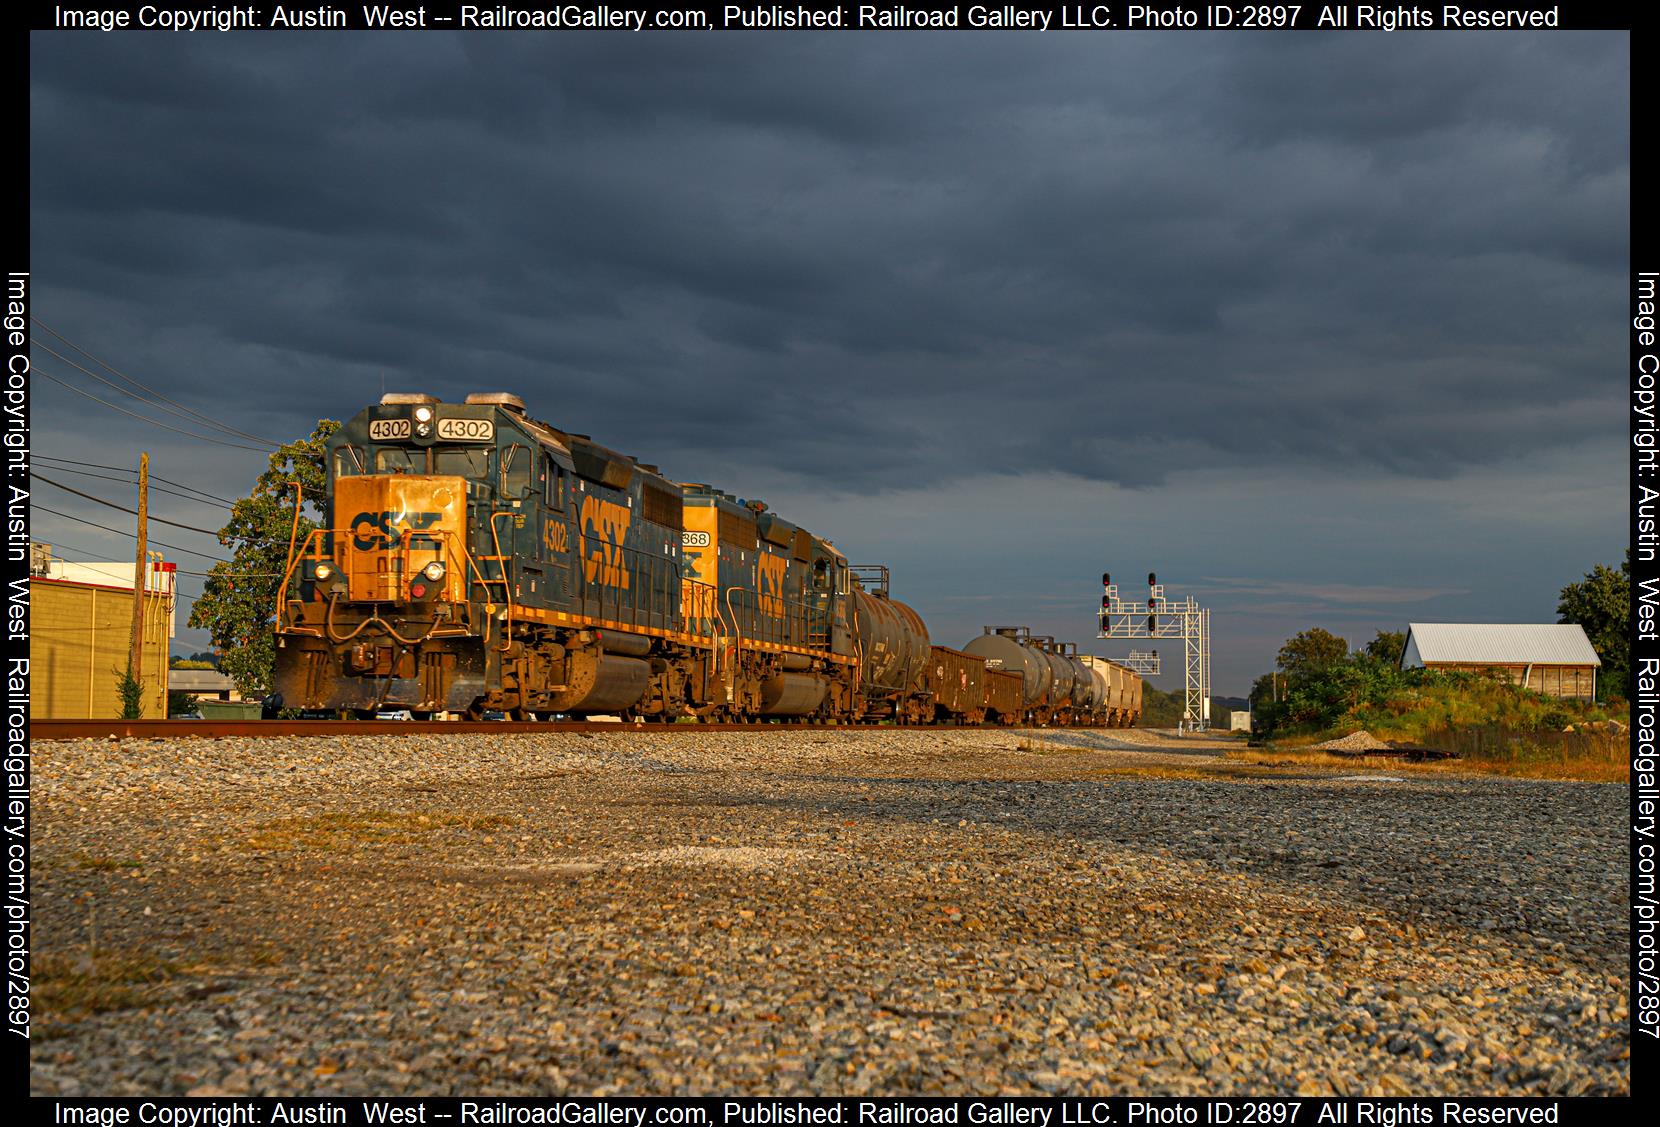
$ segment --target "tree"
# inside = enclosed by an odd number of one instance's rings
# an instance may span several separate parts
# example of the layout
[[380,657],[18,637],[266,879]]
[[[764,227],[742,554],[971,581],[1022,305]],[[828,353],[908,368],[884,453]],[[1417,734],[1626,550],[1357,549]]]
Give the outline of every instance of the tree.
[[1277,665],[1289,678],[1296,679],[1315,676],[1343,662],[1349,653],[1346,640],[1315,626],[1288,639],[1277,655]]
[[268,469],[260,475],[249,495],[235,503],[229,522],[220,530],[220,543],[234,549],[231,562],[214,564],[188,619],[191,627],[209,629],[220,658],[220,667],[244,694],[261,693],[268,687],[274,664],[273,615],[277,590],[284,572],[295,521],[295,481],[304,490],[297,545],[317,526],[306,514],[307,509],[318,514],[324,493],[326,441],[341,425],[335,420],[321,419],[309,437],[282,446],[270,456]]
[[1399,666],[1403,654],[1406,641],[1406,633],[1402,631],[1380,631],[1376,632],[1375,638],[1364,646],[1364,653],[1379,662],[1391,666]]
[[1631,613],[1630,548],[1618,570],[1598,563],[1580,582],[1570,584],[1561,589],[1557,611],[1560,622],[1580,624],[1603,664],[1598,677],[1598,689],[1601,696],[1626,696],[1630,674],[1630,654],[1628,627]]

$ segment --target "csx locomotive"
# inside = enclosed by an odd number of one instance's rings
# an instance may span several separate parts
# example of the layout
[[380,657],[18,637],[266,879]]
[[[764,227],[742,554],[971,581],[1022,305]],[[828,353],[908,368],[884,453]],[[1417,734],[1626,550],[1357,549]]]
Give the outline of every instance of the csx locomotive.
[[854,566],[830,543],[766,508],[703,484],[676,483],[652,466],[530,417],[517,395],[489,392],[449,404],[427,395],[389,394],[350,420],[329,440],[324,525],[294,546],[278,591],[274,697],[287,707],[339,713],[407,709],[416,714],[501,712],[515,718],[609,714],[648,721],[790,719],[1128,725],[1140,711],[1140,678],[1121,667],[1098,661],[1093,669],[1063,646],[1016,628],[991,629],[959,651],[933,645],[917,612],[890,596],[887,568]]

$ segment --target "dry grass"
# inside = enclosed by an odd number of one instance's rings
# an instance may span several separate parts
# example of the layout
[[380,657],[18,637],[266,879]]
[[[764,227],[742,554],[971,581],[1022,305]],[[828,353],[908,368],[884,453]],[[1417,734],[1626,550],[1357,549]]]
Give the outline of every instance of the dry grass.
[[70,1022],[96,1013],[143,1007],[153,999],[159,986],[178,972],[174,966],[147,954],[132,952],[81,953],[77,954],[36,953],[31,962],[32,995],[43,1022]]
[[485,834],[518,825],[518,819],[504,815],[462,816],[378,810],[363,812],[333,812],[315,816],[279,820],[261,825],[250,835],[236,841],[243,848],[260,852],[310,850],[329,852],[363,845],[413,843],[432,833],[457,829]]
[[1482,773],[1528,778],[1615,783],[1630,783],[1630,743],[1625,737],[1602,733],[1587,733],[1583,739],[1560,738],[1554,733],[1541,738],[1520,739],[1510,744],[1483,748],[1466,753],[1462,762],[1468,769]]
[[1307,750],[1301,747],[1276,745],[1270,748],[1246,748],[1229,750],[1225,755],[1229,762],[1275,768],[1300,768],[1339,769],[1352,773],[1374,770],[1384,773],[1395,773],[1403,769],[1443,769],[1456,765],[1456,761],[1433,761],[1413,762],[1401,759],[1374,757],[1368,758],[1340,756],[1324,751]]
[[[1435,733],[1423,742],[1428,746],[1458,753],[1459,759],[1414,761],[1388,757],[1346,757],[1299,747],[1292,740],[1265,748],[1229,750],[1227,759],[1241,763],[1312,768],[1337,768],[1356,773],[1372,770],[1391,773],[1473,773],[1551,780],[1628,783],[1630,775],[1629,744],[1626,737],[1607,731],[1566,733],[1549,732],[1513,733],[1492,729],[1469,729]],[[1314,743],[1319,737],[1302,737],[1303,744]]]

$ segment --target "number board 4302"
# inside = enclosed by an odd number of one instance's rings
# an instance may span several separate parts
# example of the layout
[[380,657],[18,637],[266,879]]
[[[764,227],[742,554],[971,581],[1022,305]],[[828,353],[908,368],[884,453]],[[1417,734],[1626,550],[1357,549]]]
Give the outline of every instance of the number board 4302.
[[373,441],[391,441],[410,438],[411,432],[411,421],[407,418],[373,419],[369,424],[369,438]]
[[459,441],[491,441],[495,437],[493,420],[459,417],[443,417],[437,421],[437,437],[442,440]]

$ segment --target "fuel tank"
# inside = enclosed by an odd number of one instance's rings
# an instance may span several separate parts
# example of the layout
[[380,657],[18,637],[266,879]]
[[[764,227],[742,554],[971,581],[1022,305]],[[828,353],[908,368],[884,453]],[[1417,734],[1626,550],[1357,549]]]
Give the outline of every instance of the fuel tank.
[[781,672],[762,683],[760,709],[762,715],[775,716],[807,715],[817,710],[828,692],[829,682],[820,677],[801,673]]
[[604,654],[588,665],[581,666],[582,675],[578,684],[556,701],[555,710],[575,713],[610,712],[634,706],[645,693],[650,683],[650,667],[647,661]]
[[926,626],[918,614],[907,605],[887,597],[874,595],[854,586],[850,592],[854,632],[862,659],[861,688],[879,693],[907,691],[917,684],[924,671],[930,652],[930,641]]
[[985,658],[987,669],[1000,669],[1019,674],[1022,678],[1023,708],[1030,708],[1050,690],[1054,679],[1054,668],[1043,654],[1022,643],[1019,628],[988,628],[982,635],[972,639],[962,647],[963,652]]

